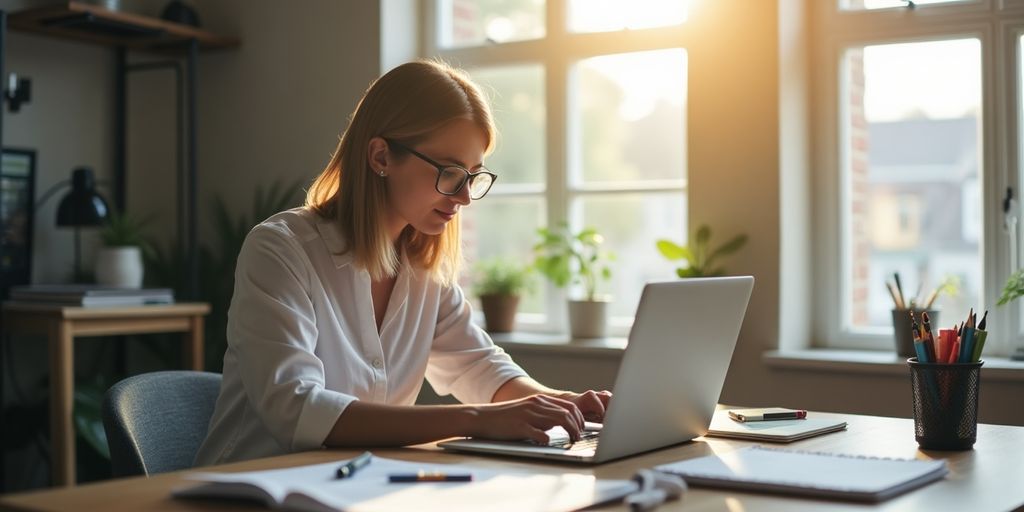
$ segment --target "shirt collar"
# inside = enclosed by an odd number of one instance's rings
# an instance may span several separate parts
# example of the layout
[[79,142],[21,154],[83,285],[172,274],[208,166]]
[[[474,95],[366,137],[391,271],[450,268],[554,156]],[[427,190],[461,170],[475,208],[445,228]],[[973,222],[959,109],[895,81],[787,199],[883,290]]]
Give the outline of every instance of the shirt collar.
[[325,219],[317,215],[315,223],[318,231],[331,257],[337,268],[341,268],[352,263],[353,257],[352,252],[348,249],[344,238],[337,223],[331,220]]

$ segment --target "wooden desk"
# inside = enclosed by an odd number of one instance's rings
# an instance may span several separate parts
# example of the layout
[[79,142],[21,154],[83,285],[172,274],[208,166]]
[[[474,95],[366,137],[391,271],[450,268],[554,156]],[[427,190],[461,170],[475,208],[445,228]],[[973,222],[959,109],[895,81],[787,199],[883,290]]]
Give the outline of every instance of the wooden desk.
[[7,335],[36,334],[48,337],[50,362],[50,421],[52,452],[52,477],[54,485],[72,485],[76,482],[74,428],[72,415],[74,390],[74,337],[81,337],[179,332],[186,333],[183,340],[184,368],[203,370],[203,317],[210,311],[207,303],[184,303],[131,307],[89,308],[6,301],[3,305],[3,327]]
[[[940,458],[948,460],[951,472],[945,479],[871,507],[861,504],[698,488],[692,488],[680,501],[667,503],[659,510],[800,511],[861,511],[867,508],[895,511],[919,510],[932,512],[939,510],[1008,510],[1024,505],[1024,488],[1019,486],[1020,475],[1024,474],[1024,458],[1020,455],[1024,440],[1024,427],[980,425],[975,450],[962,452],[919,451],[914,440],[912,420],[865,416],[812,413],[816,417],[838,417],[849,422],[848,430],[790,444],[791,448],[875,456],[930,459]],[[16,508],[24,510],[106,510],[110,511],[159,510],[268,510],[245,503],[205,501],[176,501],[169,497],[169,490],[184,483],[185,471],[159,475],[109,481],[70,488],[31,492],[0,497],[0,508]],[[640,468],[715,453],[723,453],[757,443],[710,438],[699,438],[692,442],[592,467],[546,462],[526,462],[509,458],[483,457],[441,452],[432,445],[403,449],[373,450],[376,455],[413,461],[467,464],[496,469],[525,469],[537,473],[578,472],[604,478],[629,478]],[[322,450],[213,467],[203,470],[236,471],[278,468],[333,461],[357,455],[358,451]],[[599,508],[603,510],[627,510],[620,502]]]

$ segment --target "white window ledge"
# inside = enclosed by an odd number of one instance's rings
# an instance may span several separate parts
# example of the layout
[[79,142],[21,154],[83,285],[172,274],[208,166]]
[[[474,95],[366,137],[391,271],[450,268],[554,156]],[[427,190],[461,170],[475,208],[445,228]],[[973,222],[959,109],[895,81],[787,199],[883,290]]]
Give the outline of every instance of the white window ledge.
[[[908,375],[906,358],[901,358],[890,352],[878,351],[823,349],[806,349],[802,350],[771,351],[765,352],[762,358],[766,365],[774,369],[820,372],[835,372],[901,376]],[[1024,382],[1024,361],[1016,361],[998,357],[986,357],[983,369],[984,380]]]
[[571,340],[567,334],[554,334],[515,332],[511,333],[490,334],[494,343],[508,351],[520,353],[541,353],[565,355],[616,358],[621,358],[627,343],[627,338],[608,338]]

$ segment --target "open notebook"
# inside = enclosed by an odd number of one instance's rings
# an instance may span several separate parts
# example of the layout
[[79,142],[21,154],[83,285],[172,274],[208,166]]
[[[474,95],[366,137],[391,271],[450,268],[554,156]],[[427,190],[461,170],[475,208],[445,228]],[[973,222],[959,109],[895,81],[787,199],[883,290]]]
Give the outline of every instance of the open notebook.
[[754,446],[727,453],[696,458],[658,466],[657,470],[682,476],[689,485],[812,496],[870,502],[882,501],[944,477],[948,471],[944,460],[920,460],[877,458]]
[[[254,500],[274,509],[305,512],[338,511],[360,512],[406,510],[451,512],[460,510],[529,511],[563,511],[574,510],[616,499],[636,490],[636,483],[625,480],[599,480],[590,475],[574,474],[545,475],[541,474],[498,472],[465,465],[429,464],[375,457],[351,478],[338,479],[333,476],[343,461],[281,469],[236,473],[190,473],[187,478],[196,482],[173,491],[173,496],[179,498],[225,498]],[[387,475],[397,473],[416,473],[420,471],[472,475],[473,482],[389,483]]]

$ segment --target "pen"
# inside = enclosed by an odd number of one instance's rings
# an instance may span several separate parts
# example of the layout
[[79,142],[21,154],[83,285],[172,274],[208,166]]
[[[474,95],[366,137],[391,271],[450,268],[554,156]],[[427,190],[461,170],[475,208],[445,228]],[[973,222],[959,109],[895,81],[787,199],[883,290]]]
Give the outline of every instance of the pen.
[[338,468],[336,472],[336,478],[340,479],[352,477],[355,473],[358,470],[370,463],[372,456],[371,452],[367,451],[362,454],[350,460]]
[[778,420],[801,419],[806,418],[807,410],[792,410],[790,411],[766,412],[759,414],[741,414],[734,411],[730,411],[730,416],[734,419],[741,422]]
[[472,474],[451,474],[439,472],[429,472],[422,471],[415,473],[405,473],[389,474],[389,483],[407,483],[430,482],[468,482],[472,481]]

